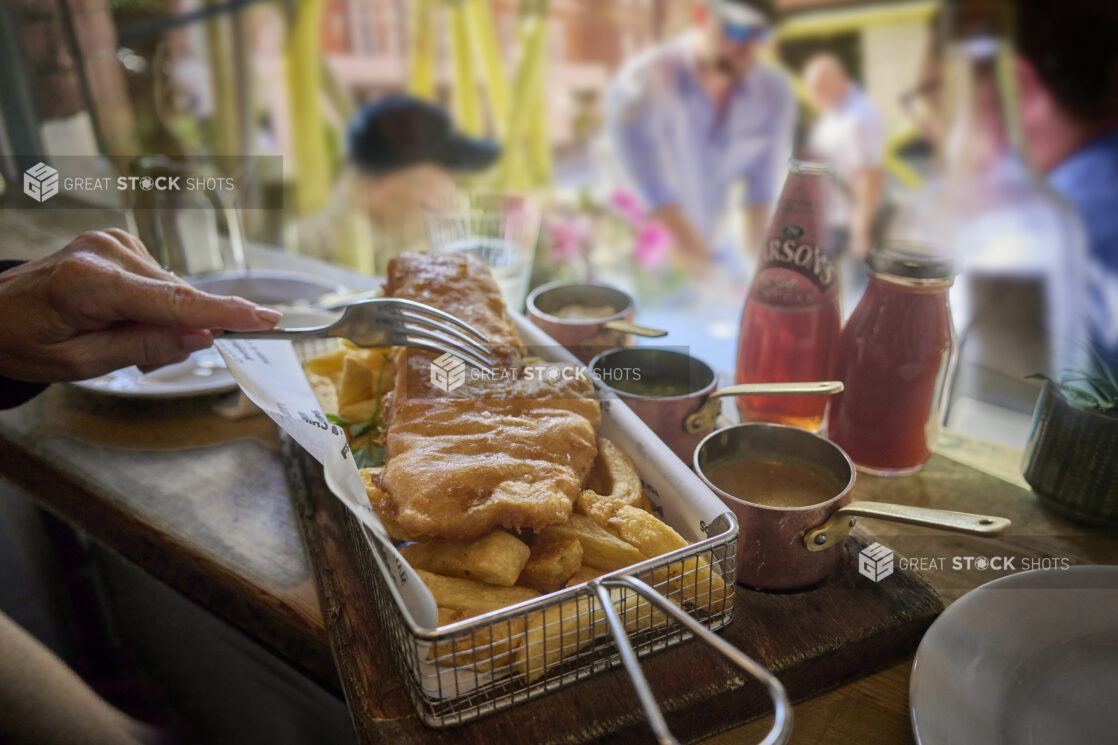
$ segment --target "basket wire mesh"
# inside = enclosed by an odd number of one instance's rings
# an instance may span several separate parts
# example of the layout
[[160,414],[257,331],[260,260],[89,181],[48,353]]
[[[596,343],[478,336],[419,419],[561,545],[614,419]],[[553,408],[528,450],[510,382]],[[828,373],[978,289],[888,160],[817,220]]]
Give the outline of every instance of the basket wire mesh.
[[[636,658],[664,649],[694,637],[695,627],[683,627],[675,616],[686,613],[703,631],[720,629],[733,620],[737,525],[729,512],[712,522],[706,539],[669,554],[544,597],[431,630],[418,627],[410,617],[395,589],[379,574],[374,584],[374,599],[380,621],[388,633],[391,651],[421,721],[435,729],[459,725],[564,687],[623,663],[624,651],[611,636],[609,614],[613,613]],[[382,575],[387,568],[375,542],[369,541]],[[604,605],[598,594],[606,588],[611,603]],[[627,581],[636,578],[640,588]]]

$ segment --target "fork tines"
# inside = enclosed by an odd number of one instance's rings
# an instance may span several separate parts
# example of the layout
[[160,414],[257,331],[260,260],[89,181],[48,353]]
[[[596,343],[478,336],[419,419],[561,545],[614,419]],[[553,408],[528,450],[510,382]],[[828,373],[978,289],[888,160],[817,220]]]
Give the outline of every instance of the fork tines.
[[408,345],[426,348],[431,351],[454,354],[473,366],[484,370],[492,365],[489,349],[480,342],[486,342],[487,338],[471,326],[452,315],[430,306],[409,300],[395,299],[399,306],[392,309],[400,322],[399,331],[406,336]]

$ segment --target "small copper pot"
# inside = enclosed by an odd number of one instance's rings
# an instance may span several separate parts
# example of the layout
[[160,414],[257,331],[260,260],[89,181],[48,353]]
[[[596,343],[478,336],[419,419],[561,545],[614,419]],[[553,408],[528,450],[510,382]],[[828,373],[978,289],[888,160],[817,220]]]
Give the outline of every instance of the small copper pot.
[[[640,347],[631,349],[614,349],[597,356],[589,363],[596,379],[628,404],[649,427],[685,462],[689,464],[696,447],[703,438],[713,431],[721,408],[721,397],[743,395],[830,394],[843,390],[840,381],[811,381],[788,383],[754,383],[717,388],[717,377],[711,367],[704,362],[681,351],[663,348]],[[630,380],[633,369],[641,375],[640,382],[646,386],[678,389],[680,394],[672,396],[638,393],[626,389],[624,383]]]
[[[637,347],[628,349],[614,349],[598,355],[590,361],[589,366],[596,381],[619,397],[684,461],[688,462],[696,447],[709,430],[690,431],[684,424],[703,410],[710,396],[717,386],[717,379],[713,370],[704,362],[683,352],[664,348]],[[626,390],[626,383],[639,383],[642,388],[667,387],[678,389],[681,393],[673,396],[647,395]]]
[[[527,297],[527,313],[532,322],[585,363],[604,350],[633,345],[633,335],[657,337],[665,335],[664,331],[638,326],[632,323],[635,313],[633,299],[626,293],[609,285],[562,282],[554,282],[539,287]],[[595,318],[566,318],[555,315],[570,306],[613,308],[613,312]]]
[[[739,522],[737,581],[744,585],[761,589],[786,590],[812,586],[834,574],[848,561],[844,540],[859,516],[903,522],[976,535],[996,535],[1010,526],[1010,520],[1000,517],[876,502],[850,501],[857,471],[847,454],[836,445],[815,434],[794,427],[761,423],[747,423],[724,428],[705,437],[694,452],[694,467],[699,476],[733,511]],[[836,486],[834,495],[818,504],[801,507],[779,507],[750,502],[733,496],[712,483],[705,473],[719,463],[742,459],[786,462],[810,467],[831,478]]]

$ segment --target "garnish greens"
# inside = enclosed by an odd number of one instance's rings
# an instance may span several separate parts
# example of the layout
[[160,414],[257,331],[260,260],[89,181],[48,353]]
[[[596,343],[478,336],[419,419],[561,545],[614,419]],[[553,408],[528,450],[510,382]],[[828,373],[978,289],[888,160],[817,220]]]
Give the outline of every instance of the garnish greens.
[[386,450],[377,443],[381,441],[385,426],[382,416],[384,375],[389,366],[389,358],[386,353],[376,379],[374,397],[376,403],[372,415],[364,421],[354,422],[335,414],[326,414],[328,421],[345,429],[351,439],[364,438],[364,444],[352,450],[356,466],[360,469],[383,466],[386,456]]

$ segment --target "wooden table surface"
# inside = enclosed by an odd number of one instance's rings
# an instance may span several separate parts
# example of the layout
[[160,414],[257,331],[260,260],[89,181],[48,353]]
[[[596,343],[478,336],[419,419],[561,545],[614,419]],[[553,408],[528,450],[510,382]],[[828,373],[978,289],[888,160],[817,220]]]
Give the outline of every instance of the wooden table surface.
[[[267,646],[302,671],[336,690],[337,680],[326,642],[323,621],[287,488],[273,424],[261,415],[231,422],[213,414],[214,397],[174,401],[140,401],[97,396],[69,386],[57,386],[20,408],[0,413],[0,474],[28,490],[41,504]],[[922,474],[896,480],[859,477],[858,497],[1004,514],[1015,521],[1008,536],[984,540],[880,523],[873,527],[879,538],[904,556],[1011,555],[1065,557],[1073,564],[1118,562],[1118,537],[1076,526],[1042,509],[1030,493],[1007,483],[993,495],[967,491],[969,469],[951,467],[943,454],[935,456]],[[794,743],[912,743],[907,707],[910,660],[797,705]],[[940,450],[1015,480],[1020,452],[945,432]],[[947,568],[924,573],[947,603],[973,587],[999,575],[995,572],[957,572]],[[766,725],[758,720],[711,739],[713,744],[756,740]]]
[[[39,503],[255,639],[305,673],[338,691],[320,609],[286,485],[274,427],[263,415],[232,421],[214,415],[215,396],[175,401],[142,401],[102,397],[60,384],[26,405],[0,413],[0,475],[25,488]],[[1007,536],[984,541],[905,526],[874,524],[874,533],[903,556],[947,557],[947,568],[925,573],[947,604],[974,586],[1001,575],[992,571],[953,571],[950,556],[1064,557],[1071,563],[1118,563],[1118,536],[1080,527],[1042,509],[1020,480],[1020,452],[947,431],[924,473],[893,481],[860,476],[856,497],[1002,514],[1015,520]],[[793,743],[903,744],[913,742],[908,713],[908,682],[911,659],[796,705]],[[967,488],[970,469],[948,467],[948,457],[1004,479],[1007,487],[988,494]],[[769,724],[760,719],[709,739],[709,743],[757,742]]]

